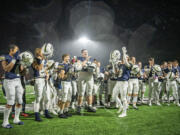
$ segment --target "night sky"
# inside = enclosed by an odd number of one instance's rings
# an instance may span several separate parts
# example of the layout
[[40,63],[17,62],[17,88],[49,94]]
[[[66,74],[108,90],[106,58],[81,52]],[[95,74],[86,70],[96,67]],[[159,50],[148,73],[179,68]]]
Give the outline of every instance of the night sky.
[[[86,47],[89,51],[89,55],[101,61],[103,65],[107,64],[109,60],[109,54],[111,50],[118,49],[121,51],[122,46],[126,46],[129,54],[138,58],[136,59],[145,63],[150,56],[154,57],[156,62],[159,63],[165,60],[167,61],[176,59],[180,61],[180,12],[177,11],[180,7],[180,0],[101,0],[89,0],[85,1],[81,0],[6,0],[0,2],[1,9],[0,16],[0,54],[6,53],[7,47],[10,43],[14,43],[18,45],[21,51],[28,50],[34,52],[35,47],[41,47],[45,42],[49,42],[53,44],[55,49],[54,58],[55,60],[59,61],[63,53],[69,53],[73,56],[76,55],[80,55],[80,50]],[[77,39],[84,34],[93,41],[87,45],[78,43]]]

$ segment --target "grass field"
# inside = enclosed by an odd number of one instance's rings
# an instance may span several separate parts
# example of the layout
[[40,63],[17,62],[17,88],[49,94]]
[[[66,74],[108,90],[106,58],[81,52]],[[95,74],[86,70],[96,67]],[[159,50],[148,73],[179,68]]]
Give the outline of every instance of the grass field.
[[[60,119],[55,116],[50,120],[43,118],[43,122],[39,123],[35,122],[33,112],[29,112],[31,117],[25,118],[21,117],[21,120],[26,124],[22,126],[18,126],[13,124],[14,128],[12,129],[5,129],[0,126],[0,135],[180,135],[180,107],[178,107],[173,104],[172,103],[170,107],[165,105],[161,106],[154,106],[150,107],[146,105],[140,106],[139,110],[129,109],[127,114],[129,115],[124,118],[118,118],[116,113],[118,109],[108,109],[102,108],[97,110],[97,113],[90,113],[84,112],[83,116],[79,116],[74,114],[73,117],[66,119]],[[27,89],[27,102],[30,103],[34,100],[34,95],[31,93],[33,92],[32,88],[28,86]],[[0,103],[4,105],[5,101],[2,95],[2,91],[0,91]],[[2,123],[3,115],[4,114],[0,114],[0,123]],[[12,118],[10,118],[10,122],[12,123]]]

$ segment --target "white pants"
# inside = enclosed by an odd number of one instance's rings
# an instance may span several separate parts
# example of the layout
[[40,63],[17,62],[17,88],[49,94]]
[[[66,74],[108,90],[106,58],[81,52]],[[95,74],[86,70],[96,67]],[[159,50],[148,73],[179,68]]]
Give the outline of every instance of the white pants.
[[10,105],[14,105],[15,101],[19,104],[22,104],[23,103],[22,98],[24,90],[22,86],[20,78],[15,78],[17,79],[4,79],[3,85],[6,93],[7,100],[7,104]]
[[178,96],[180,101],[180,78],[178,78],[177,86],[178,92]]
[[115,91],[114,88],[115,90],[115,86],[117,82],[116,80],[110,80],[109,78],[108,83],[108,95],[113,95],[113,91]]
[[60,95],[59,93],[60,97],[58,98],[63,102],[67,102],[67,101],[71,102],[72,94],[72,87],[71,82],[65,81],[63,81],[61,82],[62,88],[60,91]]
[[51,98],[50,103],[50,109],[53,110],[56,106],[57,108],[57,102],[58,100],[57,95],[57,91],[53,84],[53,83],[50,79],[49,81],[50,95]]
[[132,92],[134,94],[138,94],[139,88],[139,80],[137,79],[129,79],[128,84],[128,94],[131,94],[132,96]]
[[162,83],[161,81],[160,92],[159,98],[162,100],[163,99],[163,95],[167,94],[166,93],[166,83],[168,83],[164,80]]
[[146,83],[141,80],[139,80],[139,92],[142,93],[140,94],[145,93],[146,89]]
[[35,97],[36,95],[34,105],[34,110],[35,112],[39,112],[40,105],[40,103],[42,107],[43,105],[43,101],[45,105],[45,109],[49,109],[50,93],[50,89],[48,85],[47,83],[46,85],[46,80],[43,78],[36,78],[35,81],[34,89],[35,91]]
[[142,102],[144,99],[144,94],[146,90],[146,84],[147,83],[143,82],[143,80],[139,80],[139,94],[138,94],[141,99]]
[[153,89],[154,87],[154,79],[153,78],[149,78],[148,82],[149,84],[149,94],[148,95],[149,101],[151,101]]
[[97,95],[101,84],[100,82],[95,82],[93,88],[93,95]]
[[153,96],[156,103],[159,102],[159,98],[161,90],[161,82],[154,82],[153,86],[154,84],[153,91],[154,96]]
[[88,96],[92,96],[93,89],[94,83],[93,74],[92,73],[84,72],[80,72],[78,82],[78,95],[80,96],[84,96],[84,95],[86,91],[86,95]]
[[[115,95],[116,102],[121,108],[121,100],[123,103],[123,111],[126,111],[127,107],[127,95],[128,85],[128,81],[117,81],[116,85],[115,86],[115,93],[114,91]],[[121,95],[121,99],[119,99],[119,93]]]
[[76,96],[77,92],[77,82],[78,81],[74,80],[72,82],[72,95],[75,96]]
[[139,88],[139,80],[137,79],[129,79],[128,84],[128,92],[127,101],[129,104],[132,96],[133,98],[133,103],[137,103],[137,100]]
[[116,100],[115,94],[116,90],[117,87],[115,87],[117,83],[117,81],[115,80],[110,80],[109,78],[108,83],[108,95],[109,95],[113,96],[111,98],[111,102],[117,101]]
[[172,89],[174,100],[175,98],[176,102],[179,102],[178,99],[179,101],[178,90],[176,81],[167,81],[166,86],[167,93],[168,99],[169,102],[170,90]]

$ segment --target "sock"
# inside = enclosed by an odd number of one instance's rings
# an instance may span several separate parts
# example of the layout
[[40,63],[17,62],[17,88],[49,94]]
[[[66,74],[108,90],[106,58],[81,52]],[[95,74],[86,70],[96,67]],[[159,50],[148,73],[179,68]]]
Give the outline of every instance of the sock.
[[43,112],[45,112],[45,115],[49,114],[49,113],[47,109]]
[[40,119],[40,115],[39,112],[35,112],[35,119]]
[[34,105],[34,110],[35,112],[39,112],[40,104],[35,102]]
[[68,112],[68,108],[65,108],[64,111],[65,113]]
[[15,107],[15,113],[14,122],[19,122],[20,120],[19,121],[19,116],[21,111],[21,107]]
[[112,95],[108,95],[108,102],[110,102],[111,96]]
[[137,103],[137,96],[134,96],[133,99],[133,103]]
[[127,101],[124,101],[123,104],[123,113],[126,113],[127,105]]
[[9,117],[11,110],[11,108],[5,108],[4,111],[4,116],[3,125],[5,125],[9,124]]
[[127,98],[127,102],[130,103],[131,96],[128,95]]
[[63,111],[65,110],[61,109],[60,112],[60,114],[63,114]]
[[116,97],[116,102],[121,109],[122,105],[120,98],[119,100],[119,97]]
[[75,100],[75,96],[73,94],[72,98],[72,102],[76,101]]

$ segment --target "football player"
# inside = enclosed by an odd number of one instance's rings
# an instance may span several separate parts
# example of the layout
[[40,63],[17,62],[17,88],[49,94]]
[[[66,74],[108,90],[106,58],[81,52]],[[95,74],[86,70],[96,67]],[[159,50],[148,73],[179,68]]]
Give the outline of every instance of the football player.
[[173,63],[173,68],[177,69],[179,73],[179,77],[176,79],[177,83],[178,90],[179,102],[180,104],[180,69],[179,62],[176,60],[174,60]]
[[143,68],[142,67],[142,62],[138,62],[138,65],[140,69],[140,77],[138,78],[139,80],[139,95],[141,99],[141,103],[144,103],[144,94],[146,90],[146,83],[147,77]]
[[75,109],[75,105],[77,104],[75,104],[77,100],[77,92],[78,88],[77,90],[77,84],[78,72],[75,67],[75,65],[77,61],[77,57],[75,55],[72,60],[72,65],[74,69],[74,74],[72,76],[72,101],[71,99],[72,105],[72,109]]
[[99,62],[96,60],[94,60],[94,64],[95,62],[97,66],[98,64],[98,66],[96,74],[94,74],[94,80],[93,95],[93,105],[96,106],[97,104],[97,97],[98,91],[100,94],[100,89],[101,83],[104,78],[103,74],[104,76],[104,74],[100,72],[100,62]]
[[149,65],[145,66],[145,72],[148,78],[149,88],[149,90],[148,99],[149,97],[148,101],[148,105],[151,106],[152,106],[152,93],[154,85],[153,84],[154,80],[153,76],[152,71],[154,64],[154,58],[149,58]]
[[40,106],[42,103],[44,98],[45,108],[44,113],[46,118],[47,118],[51,119],[52,117],[49,113],[48,108],[49,110],[50,94],[50,89],[47,88],[47,82],[49,78],[49,74],[48,73],[45,69],[47,62],[45,59],[41,48],[36,48],[35,51],[35,57],[34,61],[32,65],[32,67],[34,71],[34,76],[35,82],[34,86],[35,94],[36,98],[35,96],[34,108],[35,116],[35,121],[39,122],[43,121],[41,120],[39,112]]
[[[115,86],[116,87],[115,89],[116,101],[119,105],[119,108],[118,113],[121,113],[122,110],[122,114],[121,114],[117,117],[126,117],[127,115],[127,97],[126,99],[127,95],[128,85],[128,81],[130,76],[130,72],[131,66],[129,63],[128,56],[126,53],[127,52],[125,47],[122,48],[123,54],[123,59],[122,63],[118,65],[118,72],[117,70],[118,75],[117,82]],[[119,94],[121,95],[121,99],[119,99]],[[123,105],[122,107],[121,102],[122,100]]]
[[107,102],[107,107],[109,108],[111,105],[111,103],[114,99],[114,97],[112,97],[113,93],[115,90],[115,86],[117,82],[117,76],[116,78],[114,74],[115,74],[113,71],[112,64],[111,64],[107,66],[107,71],[105,72],[106,76],[108,75],[109,76],[108,79],[107,84],[108,86],[108,90],[107,95],[108,93]]
[[173,68],[172,63],[173,62],[168,62],[168,67],[164,70],[165,76],[167,80],[166,87],[167,87],[167,91],[168,105],[170,104],[170,90],[172,89],[174,100],[175,98],[175,104],[178,106],[180,106],[179,102],[178,91],[176,80],[179,76],[179,72],[178,72],[177,68]]
[[159,97],[161,89],[161,85],[163,81],[164,78],[163,75],[161,68],[159,65],[155,65],[153,66],[152,75],[154,80],[153,83],[153,88],[154,86],[153,91],[154,96],[153,97],[156,105],[161,106],[160,102],[159,101]]
[[72,78],[72,75],[74,71],[72,71],[73,69],[71,64],[70,63],[70,55],[68,54],[63,54],[62,57],[63,62],[59,64],[59,72],[58,76],[59,82],[62,88],[60,91],[59,96],[59,105],[60,109],[59,114],[59,118],[67,118],[72,116],[73,115],[69,113],[69,107],[71,102],[72,94],[72,86],[71,82]]
[[166,85],[167,81],[164,77],[164,71],[167,67],[167,63],[168,62],[164,61],[161,66],[162,74],[163,74],[163,78],[161,80],[161,87],[160,96],[159,94],[160,101],[161,103],[165,102],[164,99],[165,101],[166,93]]
[[19,64],[19,53],[20,55],[19,49],[17,45],[12,44],[12,45],[9,46],[9,53],[5,55],[2,61],[2,65],[3,69],[5,72],[5,78],[3,84],[5,91],[7,99],[7,103],[5,108],[4,111],[4,117],[2,127],[7,128],[12,128],[12,126],[13,125],[9,124],[9,117],[11,110],[12,104],[13,106],[16,100],[17,102],[15,108],[15,116],[13,122],[14,123],[18,125],[23,125],[24,123],[19,119],[20,111],[21,113],[21,108],[23,101],[22,102],[23,91],[24,91],[21,83],[20,76],[20,71],[24,70],[23,69],[23,66]]
[[136,59],[135,57],[131,57],[130,60],[130,64],[132,68],[131,69],[130,73],[130,77],[128,81],[128,92],[127,101],[129,105],[131,98],[132,96],[133,98],[133,107],[134,109],[138,109],[138,107],[136,106],[138,94],[139,88],[139,84],[138,77],[140,77],[140,68],[139,68],[137,64],[136,66]]
[[92,93],[94,84],[94,80],[93,76],[95,68],[96,67],[90,66],[93,62],[92,58],[88,55],[88,50],[84,49],[82,50],[81,51],[81,55],[83,55],[77,58],[79,63],[81,64],[82,68],[83,69],[79,72],[78,77],[79,75],[78,80],[78,89],[79,87],[78,94],[78,99],[77,114],[81,114],[81,107],[83,102],[83,98],[85,94],[86,91],[88,105],[87,110],[89,112],[96,112],[96,111],[92,106]]

